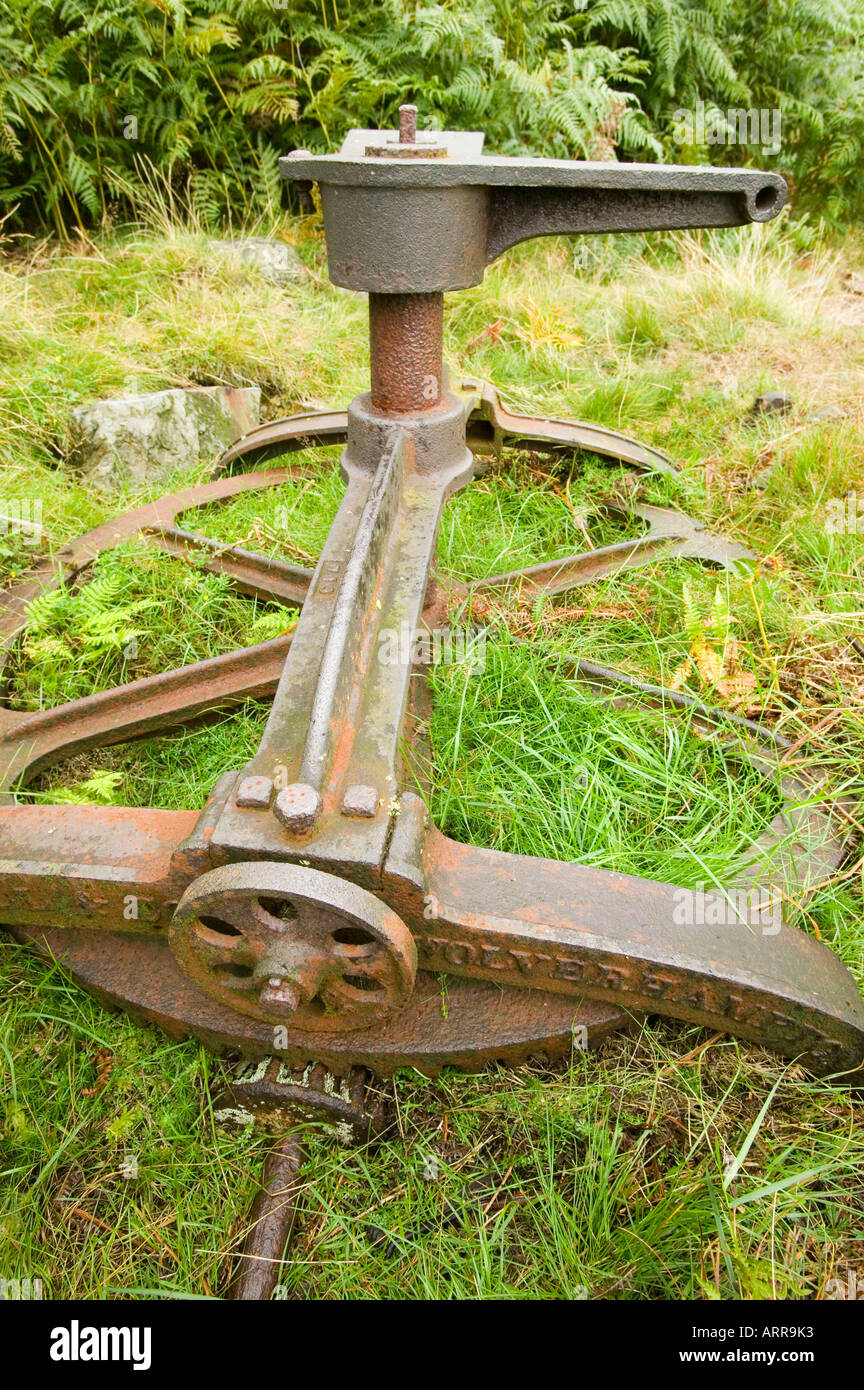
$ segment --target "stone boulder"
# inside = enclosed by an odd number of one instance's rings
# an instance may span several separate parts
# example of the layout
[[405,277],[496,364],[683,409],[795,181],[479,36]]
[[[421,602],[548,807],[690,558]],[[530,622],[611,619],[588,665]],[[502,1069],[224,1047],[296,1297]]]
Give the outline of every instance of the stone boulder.
[[127,486],[157,482],[179,468],[191,467],[213,459],[260,422],[260,387],[232,388],[219,386],[184,389],[175,389],[117,397],[76,408],[71,417],[72,459],[90,481],[98,486]]

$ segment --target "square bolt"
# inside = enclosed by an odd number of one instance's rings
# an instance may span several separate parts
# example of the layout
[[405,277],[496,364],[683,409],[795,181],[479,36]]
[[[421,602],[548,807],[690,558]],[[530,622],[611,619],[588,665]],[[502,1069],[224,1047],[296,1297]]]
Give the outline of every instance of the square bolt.
[[273,787],[273,781],[268,777],[260,775],[254,775],[243,778],[238,785],[235,797],[235,805],[244,808],[265,809],[269,808]]
[[365,817],[370,818],[375,816],[378,809],[379,799],[377,790],[374,786],[359,784],[348,787],[345,793],[342,806],[342,814],[346,816]]

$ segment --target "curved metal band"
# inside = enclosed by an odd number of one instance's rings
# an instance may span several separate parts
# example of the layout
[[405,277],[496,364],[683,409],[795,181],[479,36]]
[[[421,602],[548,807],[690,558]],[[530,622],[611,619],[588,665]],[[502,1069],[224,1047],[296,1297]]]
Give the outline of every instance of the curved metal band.
[[[672,475],[677,471],[668,456],[621,432],[585,422],[525,416],[506,410],[493,386],[470,377],[461,377],[450,388],[465,404],[468,412],[467,443],[472,452],[480,455],[522,445],[554,451],[581,449],[643,470]],[[219,475],[238,460],[258,463],[299,449],[344,443],[347,437],[348,413],[332,411],[293,415],[263,425],[249,432],[228,449],[217,462],[214,472]]]

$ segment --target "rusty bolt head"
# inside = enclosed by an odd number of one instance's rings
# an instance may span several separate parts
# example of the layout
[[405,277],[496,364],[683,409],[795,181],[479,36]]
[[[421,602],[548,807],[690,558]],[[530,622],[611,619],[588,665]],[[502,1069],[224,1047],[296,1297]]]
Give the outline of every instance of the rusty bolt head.
[[283,826],[294,834],[304,833],[312,829],[321,809],[321,797],[317,790],[308,784],[296,783],[288,786],[279,791],[273,805],[273,813]]
[[265,980],[259,993],[259,1000],[263,1008],[269,1011],[274,1010],[287,1013],[294,1013],[299,1007],[302,1001],[299,991],[291,981],[274,975]]
[[268,777],[255,775],[243,778],[240,782],[235,795],[235,804],[239,807],[246,808],[265,809],[269,807],[273,789],[273,781]]
[[349,787],[345,793],[342,806],[342,814],[346,816],[373,817],[377,814],[379,799],[377,790],[374,786],[358,784]]

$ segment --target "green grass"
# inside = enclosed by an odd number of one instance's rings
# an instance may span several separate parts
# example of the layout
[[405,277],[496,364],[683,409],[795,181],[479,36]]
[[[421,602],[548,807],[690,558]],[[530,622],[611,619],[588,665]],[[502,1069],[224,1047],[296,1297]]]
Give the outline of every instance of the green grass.
[[742,771],[714,747],[679,728],[664,727],[640,710],[611,710],[546,660],[542,652],[505,642],[493,646],[482,675],[468,675],[463,666],[438,667],[432,732],[438,770],[433,801],[436,823],[457,839],[523,854],[559,858],[692,886],[719,876],[760,832],[776,811],[775,799],[754,770]]
[[[691,885],[724,874],[776,809],[773,790],[679,722],[665,730],[647,710],[603,707],[565,673],[564,660],[584,656],[668,684],[709,621],[715,592],[751,688],[737,701],[691,669],[684,689],[803,740],[798,757],[828,765],[835,787],[860,795],[864,734],[864,665],[847,640],[864,632],[864,535],[830,535],[824,523],[833,499],[864,493],[861,317],[841,278],[850,261],[766,226],[729,234],[521,246],[447,307],[447,355],[455,369],[494,379],[513,408],[592,419],[642,437],[681,462],[679,478],[644,480],[642,499],[683,508],[754,548],[769,563],[719,577],[685,560],[635,571],[533,606],[502,594],[483,616],[492,625],[485,670],[437,669],[432,727],[435,819],[454,837],[511,851],[574,860]],[[655,1021],[565,1062],[426,1079],[405,1071],[396,1077],[398,1129],[377,1147],[347,1152],[310,1132],[302,1230],[280,1280],[290,1298],[817,1298],[835,1273],[864,1269],[862,1102],[754,1047],[677,1023]],[[102,1010],[51,965],[6,939],[0,947],[2,1092],[0,1127],[0,1277],[41,1277],[51,1297],[220,1296],[267,1141],[214,1128],[211,1107],[225,1064]],[[187,231],[125,233],[96,247],[27,249],[0,263],[0,459],[3,499],[39,499],[49,548],[145,498],[143,493],[94,494],[74,475],[65,424],[75,403],[103,395],[191,383],[260,384],[267,417],[346,400],[366,383],[362,303],[326,285],[320,231],[306,222],[284,228],[315,275],[281,292],[213,255]],[[238,596],[224,580],[136,543],[99,560],[88,583],[40,604],[9,670],[6,703],[32,710],[277,634],[295,614]],[[629,488],[624,471],[583,456],[544,481],[536,457],[512,456],[447,504],[440,536],[438,571],[464,581],[585,548],[581,517],[595,546],[620,538],[622,527],[597,509]],[[77,757],[45,771],[19,798],[198,808],[221,771],[242,764],[258,745],[267,710],[251,703],[208,726]],[[314,450],[285,486],[181,517],[186,527],[304,564],[317,554],[343,492],[334,450]],[[796,919],[864,975],[860,851],[852,847],[851,870],[824,883]],[[747,412],[755,394],[778,386],[795,399],[791,415],[754,421]],[[13,531],[0,537],[0,567],[10,583],[34,555]],[[148,497],[200,480],[201,472],[154,481]],[[772,463],[767,487],[750,485]],[[836,404],[840,419],[813,417]]]

